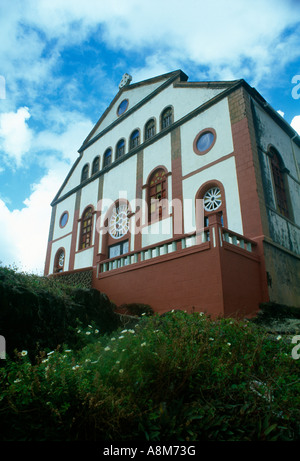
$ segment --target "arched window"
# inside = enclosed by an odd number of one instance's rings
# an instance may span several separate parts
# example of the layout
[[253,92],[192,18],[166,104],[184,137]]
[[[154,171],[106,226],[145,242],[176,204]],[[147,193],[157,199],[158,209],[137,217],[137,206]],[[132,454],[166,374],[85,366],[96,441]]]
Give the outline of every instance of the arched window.
[[89,247],[92,245],[92,241],[93,219],[93,209],[92,207],[88,207],[83,213],[81,221],[81,229],[80,236],[79,249],[84,249]]
[[149,180],[148,187],[148,206],[149,220],[150,222],[158,219],[162,219],[165,215],[167,211],[167,179],[165,170],[163,168],[159,168],[153,172]]
[[89,171],[89,165],[87,164],[83,167],[81,175],[81,182],[85,181],[88,177]]
[[221,215],[221,221],[223,226],[227,227],[227,219],[225,199],[225,194],[223,185],[218,181],[209,181],[201,186],[195,198],[203,201],[201,205],[203,208],[203,214],[202,219],[205,221],[197,224],[206,228],[209,224],[209,216],[214,212],[219,212]]
[[110,148],[106,150],[104,154],[103,161],[103,168],[111,164],[112,158],[112,151]]
[[99,171],[100,163],[100,158],[98,155],[94,160],[92,166],[92,175],[98,172]]
[[271,160],[271,166],[273,178],[275,192],[275,196],[277,208],[279,212],[283,215],[288,218],[290,217],[287,198],[287,193],[285,185],[284,170],[284,166],[282,161],[279,155],[274,148],[270,148]]
[[172,121],[173,116],[173,112],[171,107],[167,107],[163,112],[161,118],[161,129],[163,129],[171,125],[173,120]]
[[59,273],[63,271],[64,267],[65,257],[65,253],[64,249],[60,248],[57,252],[55,256],[54,263],[54,268],[53,272],[55,273]]
[[135,130],[134,130],[130,137],[130,149],[132,149],[138,146],[140,141],[140,133],[138,129],[137,129]]
[[118,143],[116,149],[116,159],[117,159],[124,155],[125,153],[125,143],[124,139],[121,139]]
[[[127,253],[130,251],[130,208],[128,202],[121,199],[116,201],[107,212],[104,221],[104,227],[106,230],[102,235],[102,255],[109,259],[114,258]],[[123,264],[127,264],[125,260]]]
[[149,139],[155,135],[155,121],[156,120],[152,119],[148,121],[145,126],[145,140]]

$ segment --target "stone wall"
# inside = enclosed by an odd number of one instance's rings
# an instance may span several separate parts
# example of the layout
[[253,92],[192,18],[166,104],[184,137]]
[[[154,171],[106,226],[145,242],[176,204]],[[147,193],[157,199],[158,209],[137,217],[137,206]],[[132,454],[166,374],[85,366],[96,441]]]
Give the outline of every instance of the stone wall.
[[90,269],[80,270],[69,272],[65,272],[58,274],[54,274],[50,276],[53,277],[59,277],[63,282],[71,285],[74,286],[80,285],[80,286],[88,289],[92,288],[92,275],[93,271],[91,267]]

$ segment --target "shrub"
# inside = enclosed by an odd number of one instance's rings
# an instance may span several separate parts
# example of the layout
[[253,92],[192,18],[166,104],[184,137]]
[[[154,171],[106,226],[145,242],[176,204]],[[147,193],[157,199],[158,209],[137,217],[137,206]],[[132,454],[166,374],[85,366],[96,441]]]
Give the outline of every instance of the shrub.
[[72,347],[82,347],[84,343],[74,335],[74,330],[80,325],[86,326],[93,321],[104,332],[110,332],[119,326],[119,318],[113,311],[114,306],[105,295],[100,293],[96,290],[70,286],[62,283],[57,279],[50,279],[28,274],[20,273],[13,269],[0,267],[0,297],[1,301],[0,320],[0,334],[5,337],[6,341],[7,354],[12,358],[15,349],[25,349],[29,352],[29,356],[33,360],[38,351],[46,349],[50,350],[65,343]]
[[140,316],[138,317],[145,315],[154,315],[154,312],[151,306],[147,304],[137,303],[130,303],[126,304],[123,304],[119,306],[116,310],[116,312],[127,315]]
[[262,329],[251,322],[226,319],[211,320],[201,313],[188,314],[180,311],[167,313],[163,316],[142,317],[134,329],[118,329],[111,334],[100,335],[93,325],[77,331],[77,335],[89,338],[89,342],[80,350],[74,351],[65,348],[40,357],[40,362],[32,366],[25,355],[20,354],[19,363],[11,363],[0,371],[2,395],[0,417],[5,423],[2,440],[59,440],[128,441],[139,440],[162,441],[192,441],[199,440],[214,441],[299,440],[299,364],[291,356],[291,345],[278,337],[275,341],[270,339]]

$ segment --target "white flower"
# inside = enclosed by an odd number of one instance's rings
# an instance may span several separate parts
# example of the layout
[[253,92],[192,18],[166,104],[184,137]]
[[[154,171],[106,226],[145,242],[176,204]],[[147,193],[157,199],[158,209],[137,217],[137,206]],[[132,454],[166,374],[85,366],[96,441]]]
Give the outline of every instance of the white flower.
[[76,365],[71,368],[74,370],[75,370],[81,366],[78,365]]
[[16,379],[15,381],[14,379],[14,383],[18,383],[22,381],[20,379]]
[[214,338],[210,337],[209,339],[210,341],[214,341]]
[[122,334],[127,332],[129,330],[126,329],[120,332],[122,333]]
[[78,331],[77,329],[77,333],[80,333],[81,332],[80,328]]
[[276,339],[279,340],[282,338],[281,335],[278,335]]
[[113,337],[112,336],[111,341],[115,341],[116,339],[117,338]]
[[121,339],[125,337],[122,335],[118,337],[120,338],[118,339]]
[[21,353],[22,356],[26,356],[27,355],[27,351],[25,350],[24,349]]
[[99,333],[99,330],[97,329],[95,329],[95,334]]
[[70,350],[65,350],[65,352],[69,353],[70,352],[72,351]]
[[87,330],[86,335],[90,335],[92,333],[88,331]]
[[90,325],[87,326],[90,328],[92,328],[92,326]]
[[109,351],[110,349],[109,345],[108,347],[107,345],[104,349],[105,351]]
[[120,369],[119,372],[121,374],[125,371],[122,369]]
[[147,314],[145,313],[140,314],[143,316]]
[[117,359],[116,364],[119,364],[121,362],[118,360]]
[[141,344],[141,348],[142,347],[146,346],[146,342],[144,342]]
[[42,359],[42,363],[44,363],[48,362],[48,359],[44,359],[43,361]]
[[205,314],[202,312],[200,312],[199,315],[202,316]]
[[47,353],[48,356],[53,354],[54,352],[55,351],[50,351],[52,352]]
[[135,334],[135,331],[132,329],[128,330],[128,332],[132,333],[130,334]]
[[229,342],[226,344],[229,346],[231,346],[231,343]]

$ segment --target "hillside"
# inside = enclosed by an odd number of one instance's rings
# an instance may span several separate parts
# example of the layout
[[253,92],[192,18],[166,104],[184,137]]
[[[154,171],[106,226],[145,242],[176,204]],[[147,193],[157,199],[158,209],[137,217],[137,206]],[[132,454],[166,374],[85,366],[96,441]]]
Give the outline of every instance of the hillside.
[[[115,307],[104,295],[80,288],[63,285],[55,281],[17,273],[11,269],[0,268],[0,290],[1,302],[0,333],[6,337],[9,356],[0,369],[0,421],[2,425],[1,440],[58,441],[177,441],[295,441],[300,439],[300,400],[299,361],[293,357],[292,331],[299,319],[297,310],[264,305],[261,314],[255,320],[211,319],[204,313],[186,313],[182,311],[171,311],[161,316],[146,314],[133,317],[127,327],[120,324],[120,317],[114,311]],[[281,332],[274,329],[274,321]]]

